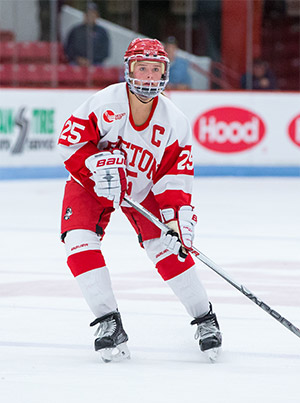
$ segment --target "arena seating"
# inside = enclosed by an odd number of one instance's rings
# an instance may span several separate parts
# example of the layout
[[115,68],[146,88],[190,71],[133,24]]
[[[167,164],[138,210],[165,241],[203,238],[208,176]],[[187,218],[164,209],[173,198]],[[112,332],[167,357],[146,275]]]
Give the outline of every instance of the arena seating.
[[85,67],[73,66],[66,64],[59,64],[55,65],[47,63],[22,63],[20,64],[7,63],[0,65],[0,86],[27,87],[67,87],[74,88],[95,87],[100,88],[120,81],[120,69],[116,67],[95,67],[93,66],[89,69]]
[[[99,67],[91,66],[91,68],[69,65],[66,58],[62,44],[58,42],[44,42],[40,41],[32,42],[16,42],[13,40],[0,40],[0,86],[27,87],[66,87],[77,88],[91,87],[100,88],[113,83],[119,82],[122,74],[119,67]],[[10,35],[4,37],[12,39]]]
[[11,63],[0,65],[0,84],[4,86],[11,86],[15,87],[19,86],[23,87],[44,86],[49,86],[51,82],[51,70],[47,69],[45,65],[27,64],[14,64]]
[[15,36],[14,32],[13,32],[9,30],[1,30],[0,28],[0,42],[3,41],[13,41],[15,40]]
[[54,58],[54,61],[63,62],[67,62],[66,57],[65,57],[62,44],[58,42],[50,43],[52,42],[44,42],[40,41],[34,42],[24,42],[6,41],[2,41],[0,44],[0,63],[50,63]]
[[291,91],[300,89],[300,77],[299,73],[300,69],[300,18],[279,15],[268,19],[263,26],[262,39],[262,56],[269,64],[277,79],[279,89]]

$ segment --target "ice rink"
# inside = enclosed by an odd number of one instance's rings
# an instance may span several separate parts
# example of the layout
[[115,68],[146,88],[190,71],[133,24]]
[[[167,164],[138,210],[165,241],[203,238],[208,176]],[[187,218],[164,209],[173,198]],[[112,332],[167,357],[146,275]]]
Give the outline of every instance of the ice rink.
[[[0,261],[0,399],[1,403],[81,403],[86,402],[123,403],[210,403],[265,402],[280,403],[300,402],[299,382],[300,372],[300,339],[288,330],[199,261],[197,266],[218,317],[223,334],[223,350],[217,363],[211,365],[200,352],[188,315],[157,274],[138,243],[134,232],[120,212],[115,213],[103,244],[103,248],[126,331],[129,335],[129,346],[132,358],[123,362],[104,364],[93,350],[93,329],[88,324],[94,319],[81,295],[80,291],[66,265],[64,248],[59,239],[60,211],[64,183],[63,179],[43,180],[0,181],[0,232],[1,248]],[[198,215],[195,246],[217,263],[232,277],[300,328],[300,178],[196,178],[193,203]]]

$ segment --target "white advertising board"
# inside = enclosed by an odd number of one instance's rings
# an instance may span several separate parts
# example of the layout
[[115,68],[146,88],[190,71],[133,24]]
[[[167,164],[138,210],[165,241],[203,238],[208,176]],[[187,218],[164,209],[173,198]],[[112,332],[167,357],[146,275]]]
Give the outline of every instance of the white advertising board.
[[[300,93],[282,93],[185,91],[183,92],[171,92],[167,94],[173,101],[189,118],[193,130],[195,170],[196,174],[218,174],[224,172],[230,174],[243,174],[241,169],[248,167],[248,174],[254,171],[249,168],[257,168],[262,175],[268,172],[265,168],[271,168],[275,173],[300,176]],[[58,136],[65,121],[75,109],[96,90],[0,89],[0,178],[17,176],[17,171],[37,177],[48,170],[48,176],[55,175],[60,172],[65,175],[60,157],[57,152],[56,145]]]
[[300,167],[300,93],[278,93],[270,92],[266,93],[252,92],[173,92],[169,95],[173,101],[188,117],[192,126],[194,141],[194,157],[195,165],[236,166],[248,166],[271,167]]
[[5,90],[1,89],[0,94],[0,167],[20,166],[18,167],[45,165],[54,166],[61,163],[60,157],[56,151],[56,145],[59,134],[65,121],[76,107],[80,105],[92,92],[87,91],[57,90],[41,90],[13,89]]

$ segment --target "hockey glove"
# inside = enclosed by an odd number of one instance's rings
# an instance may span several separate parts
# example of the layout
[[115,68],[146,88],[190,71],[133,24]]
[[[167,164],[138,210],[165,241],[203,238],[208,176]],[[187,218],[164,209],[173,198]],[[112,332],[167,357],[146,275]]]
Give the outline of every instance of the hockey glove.
[[170,231],[162,235],[162,241],[166,248],[174,254],[178,255],[179,260],[183,260],[187,257],[188,252],[192,247],[194,236],[194,228],[197,222],[197,216],[193,212],[193,206],[183,206],[178,209],[177,213],[173,208],[169,208],[161,210],[163,221],[170,227]]
[[124,197],[127,187],[126,167],[125,158],[120,150],[114,150],[112,151],[103,151],[97,154],[95,154],[87,158],[85,162],[86,167],[90,170],[92,174],[91,178],[95,183],[94,190],[97,196],[104,198],[103,205],[106,207],[111,207],[118,208]]

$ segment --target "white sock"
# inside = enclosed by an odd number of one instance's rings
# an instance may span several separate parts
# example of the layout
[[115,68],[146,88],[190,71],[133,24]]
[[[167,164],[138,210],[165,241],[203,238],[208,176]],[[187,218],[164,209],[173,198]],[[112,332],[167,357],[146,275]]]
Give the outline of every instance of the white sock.
[[117,308],[117,303],[113,293],[109,272],[106,266],[94,269],[84,273],[76,277],[76,279],[86,301],[92,311],[97,318],[116,310]]
[[189,315],[195,318],[205,315],[209,310],[209,303],[207,293],[198,276],[197,270],[195,266],[194,266],[189,269],[166,282],[170,287],[182,303],[186,309]]

